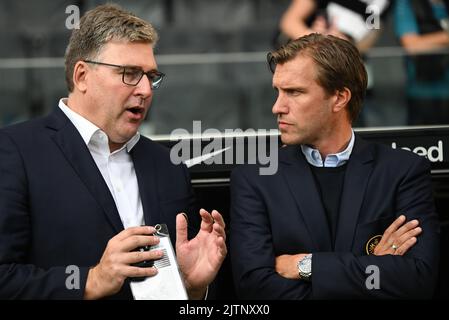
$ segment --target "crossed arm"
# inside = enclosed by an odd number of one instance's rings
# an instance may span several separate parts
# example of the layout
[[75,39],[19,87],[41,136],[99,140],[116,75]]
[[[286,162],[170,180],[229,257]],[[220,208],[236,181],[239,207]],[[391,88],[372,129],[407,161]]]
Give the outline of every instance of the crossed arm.
[[[385,230],[380,241],[376,246],[373,254],[376,256],[381,256],[389,254],[402,256],[417,242],[417,238],[422,231],[417,220],[406,222],[406,217],[401,215]],[[281,255],[276,257],[275,266],[275,270],[283,277],[289,279],[300,279],[297,266],[298,261],[302,260],[308,253],[301,253],[293,255]]]
[[[297,254],[312,253],[312,280],[308,282],[299,279],[297,264],[300,255],[282,256],[275,252],[286,252],[295,253],[294,248],[302,247],[306,248],[307,244],[294,235],[281,233],[289,226],[273,226],[277,219],[284,219],[286,206],[281,204],[288,196],[279,199],[280,192],[273,190],[270,183],[257,180],[252,171],[239,171],[231,177],[232,185],[231,256],[238,295],[243,298],[252,299],[297,299],[374,298],[431,298],[434,289],[438,267],[439,237],[438,218],[434,211],[429,166],[424,164],[425,159],[414,162],[395,188],[395,203],[391,205],[400,212],[404,212],[411,221],[405,223],[404,218],[400,216],[385,232],[373,255],[363,255],[352,252],[320,252],[298,251]],[[377,265],[381,274],[381,290],[368,290],[365,285],[367,266]],[[297,230],[305,231],[304,226],[298,226]],[[392,248],[393,244],[398,247],[394,253]],[[266,194],[272,194],[270,198],[266,198]],[[419,220],[419,225],[413,220]]]

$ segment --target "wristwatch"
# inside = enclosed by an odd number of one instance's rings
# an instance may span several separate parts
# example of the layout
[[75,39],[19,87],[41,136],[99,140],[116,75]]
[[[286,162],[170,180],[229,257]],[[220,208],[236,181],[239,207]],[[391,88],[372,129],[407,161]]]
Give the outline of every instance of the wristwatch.
[[312,272],[312,254],[308,254],[300,260],[298,261],[297,266],[300,278],[303,280],[309,281],[311,280]]

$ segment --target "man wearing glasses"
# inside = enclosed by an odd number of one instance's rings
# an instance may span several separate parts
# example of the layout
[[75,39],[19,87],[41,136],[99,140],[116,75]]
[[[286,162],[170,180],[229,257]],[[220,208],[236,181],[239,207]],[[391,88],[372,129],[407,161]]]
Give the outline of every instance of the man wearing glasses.
[[[80,29],[73,31],[66,53],[66,79],[69,92],[68,98],[60,100],[59,106],[50,116],[0,130],[0,299],[66,299],[131,298],[129,279],[154,276],[158,273],[154,267],[142,268],[135,265],[141,262],[159,259],[164,255],[160,250],[140,251],[136,248],[156,245],[159,240],[153,235],[155,224],[165,223],[176,246],[177,257],[189,298],[203,298],[207,287],[216,275],[226,254],[224,223],[219,212],[200,210],[201,228],[197,234],[198,215],[193,212],[193,199],[188,172],[185,166],[173,166],[165,148],[139,135],[138,129],[147,114],[154,90],[161,85],[164,74],[158,71],[153,51],[158,36],[150,24],[114,6],[103,5],[88,12],[81,20]],[[73,275],[67,270],[79,270]]]

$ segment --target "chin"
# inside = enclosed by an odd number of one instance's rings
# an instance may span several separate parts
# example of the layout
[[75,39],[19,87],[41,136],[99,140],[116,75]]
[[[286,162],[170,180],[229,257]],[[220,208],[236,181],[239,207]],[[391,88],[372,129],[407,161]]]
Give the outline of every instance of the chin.
[[126,143],[138,132],[136,131],[127,131],[125,132],[120,132],[120,134],[118,135],[116,140],[119,141],[121,141],[121,143]]
[[123,129],[122,134],[125,136],[129,136],[131,137],[135,135],[138,131],[140,127],[140,123],[130,123],[124,128]]
[[128,141],[136,135],[137,131],[132,131],[134,132],[130,132],[123,136],[126,137],[126,141]]
[[287,144],[288,145],[293,144],[293,140],[294,140],[292,136],[285,133],[282,133],[281,131],[281,140],[283,144]]
[[288,145],[298,145],[303,143],[302,139],[300,139],[300,137],[284,134],[281,133],[281,140],[283,144]]

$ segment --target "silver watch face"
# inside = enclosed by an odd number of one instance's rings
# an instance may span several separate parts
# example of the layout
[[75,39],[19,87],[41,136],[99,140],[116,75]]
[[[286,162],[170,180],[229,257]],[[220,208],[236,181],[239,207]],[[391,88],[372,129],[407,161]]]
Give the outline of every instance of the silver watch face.
[[311,262],[311,258],[307,256],[301,260],[299,264],[300,271],[303,273],[311,273],[312,269]]
[[306,256],[298,262],[298,269],[300,277],[305,280],[309,280],[311,278],[312,272],[312,265],[311,261],[312,259],[312,255],[310,254]]

